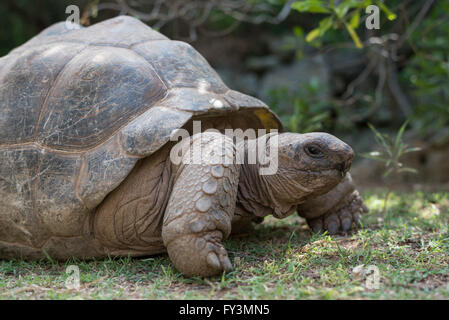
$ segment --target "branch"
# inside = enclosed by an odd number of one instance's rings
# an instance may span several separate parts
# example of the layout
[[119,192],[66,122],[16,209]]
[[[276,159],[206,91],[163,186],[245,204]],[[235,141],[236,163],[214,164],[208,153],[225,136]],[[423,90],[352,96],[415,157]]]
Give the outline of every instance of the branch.
[[222,35],[234,30],[239,23],[244,22],[255,24],[265,23],[278,24],[287,18],[291,11],[291,5],[295,0],[289,0],[285,2],[280,11],[276,14],[273,7],[263,2],[255,3],[251,3],[244,0],[168,0],[156,0],[144,2],[129,0],[115,0],[115,2],[107,2],[88,8],[85,21],[95,13],[104,10],[111,10],[118,11],[122,14],[126,14],[134,16],[148,23],[154,28],[158,29],[175,20],[182,20],[188,27],[191,40],[196,40],[197,29],[206,24],[212,12],[217,11],[221,12],[235,20],[230,27],[219,32],[209,31],[209,35]]
[[418,14],[411,25],[407,30],[405,34],[402,35],[397,44],[397,48],[401,47],[406,40],[407,40],[417,27],[425,16],[428,11],[430,8],[434,0],[427,0]]

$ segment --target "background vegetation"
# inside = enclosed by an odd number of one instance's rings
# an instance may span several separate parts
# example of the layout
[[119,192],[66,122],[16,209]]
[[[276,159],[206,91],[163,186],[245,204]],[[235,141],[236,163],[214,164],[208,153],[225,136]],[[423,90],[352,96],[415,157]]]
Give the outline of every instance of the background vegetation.
[[[345,139],[359,152],[369,152],[374,140],[367,124],[371,123],[380,131],[389,133],[396,132],[404,121],[409,120],[408,132],[403,136],[412,146],[419,145],[423,151],[409,156],[405,161],[418,169],[419,175],[405,175],[409,180],[449,182],[449,174],[438,175],[438,171],[449,171],[442,159],[449,157],[449,57],[449,3],[445,1],[377,0],[174,0],[167,1],[116,0],[5,0],[0,3],[0,55],[6,54],[51,24],[67,18],[66,7],[70,4],[76,4],[81,9],[81,24],[86,26],[120,14],[133,15],[171,38],[189,42],[203,54],[230,87],[257,96],[266,102],[281,116],[287,130],[300,132],[313,131],[328,131]],[[371,4],[380,8],[380,29],[369,30],[365,24],[369,14],[365,10]],[[363,174],[370,181],[380,176],[376,170],[371,170],[371,176],[362,170]],[[428,156],[433,152],[438,152],[437,160]]]
[[[23,43],[46,27],[67,17],[65,9],[68,4],[78,4],[82,14],[82,24],[87,25],[121,14],[134,15],[172,38],[185,40],[202,50],[204,41],[209,43],[225,40],[224,45],[233,37],[255,43],[245,58],[262,56],[271,50],[284,51],[284,59],[289,59],[292,50],[296,59],[331,51],[341,50],[349,55],[348,59],[354,58],[354,51],[360,65],[344,75],[343,83],[333,90],[328,100],[315,102],[319,86],[314,79],[310,79],[308,96],[301,92],[301,97],[280,87],[276,98],[269,102],[275,109],[280,99],[287,99],[294,110],[293,120],[286,120],[287,127],[298,131],[316,129],[316,125],[309,126],[303,119],[318,115],[322,129],[333,131],[356,130],[370,122],[377,126],[397,129],[406,119],[411,118],[410,126],[419,129],[424,133],[437,130],[449,124],[449,78],[449,3],[445,1],[355,0],[306,0],[298,1],[276,0],[175,1],[73,0],[68,1],[42,0],[5,0],[0,3],[0,57]],[[379,30],[369,30],[364,26],[367,15],[365,9],[370,3],[381,7]],[[262,37],[280,40],[273,45],[275,49],[261,48],[267,44],[259,45]],[[212,65],[220,65],[220,57],[208,57]],[[241,66],[231,66],[236,69],[245,69],[247,59],[240,59]]]

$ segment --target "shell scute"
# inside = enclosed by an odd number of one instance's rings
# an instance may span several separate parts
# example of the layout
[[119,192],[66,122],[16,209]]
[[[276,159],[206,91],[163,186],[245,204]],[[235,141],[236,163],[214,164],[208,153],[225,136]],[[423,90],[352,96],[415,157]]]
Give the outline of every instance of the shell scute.
[[38,125],[38,141],[42,144],[60,150],[77,150],[82,151],[99,145],[132,119],[144,112],[165,96],[166,92],[164,84],[159,79],[150,66],[141,58],[129,50],[120,48],[107,49],[103,48],[89,48],[73,59],[65,68],[60,76],[43,108],[41,119]]

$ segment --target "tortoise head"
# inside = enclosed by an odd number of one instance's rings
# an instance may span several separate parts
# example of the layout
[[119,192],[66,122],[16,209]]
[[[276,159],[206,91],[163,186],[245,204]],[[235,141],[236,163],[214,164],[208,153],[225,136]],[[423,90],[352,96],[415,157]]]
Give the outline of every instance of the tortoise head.
[[278,172],[269,180],[278,182],[272,189],[278,201],[283,203],[298,204],[304,201],[305,199],[323,194],[329,191],[342,181],[351,166],[354,155],[352,148],[348,145],[334,136],[326,133],[315,132],[313,133],[300,134],[294,133],[283,133],[278,135]]

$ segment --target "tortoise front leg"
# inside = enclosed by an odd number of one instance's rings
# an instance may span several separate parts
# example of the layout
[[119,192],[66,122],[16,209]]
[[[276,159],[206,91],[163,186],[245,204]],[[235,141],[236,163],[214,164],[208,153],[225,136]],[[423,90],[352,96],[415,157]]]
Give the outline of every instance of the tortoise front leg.
[[335,234],[339,232],[348,232],[354,225],[358,227],[360,220],[361,214],[369,212],[354,184],[349,172],[344,180],[333,189],[327,193],[318,197],[309,200],[302,204],[298,205],[297,209],[300,216],[305,217],[309,225],[314,232],[321,232],[326,230],[331,234]]
[[[162,231],[162,237],[171,260],[179,271],[188,276],[209,276],[233,270],[226,251],[221,242],[228,237],[231,231],[231,221],[234,213],[239,175],[239,166],[235,164],[205,164],[187,164],[180,167],[181,172],[176,181],[166,209]],[[211,154],[216,155],[221,153],[222,145],[213,141],[206,141],[202,156],[207,157]],[[234,147],[232,143],[227,146],[226,152],[234,154]]]

